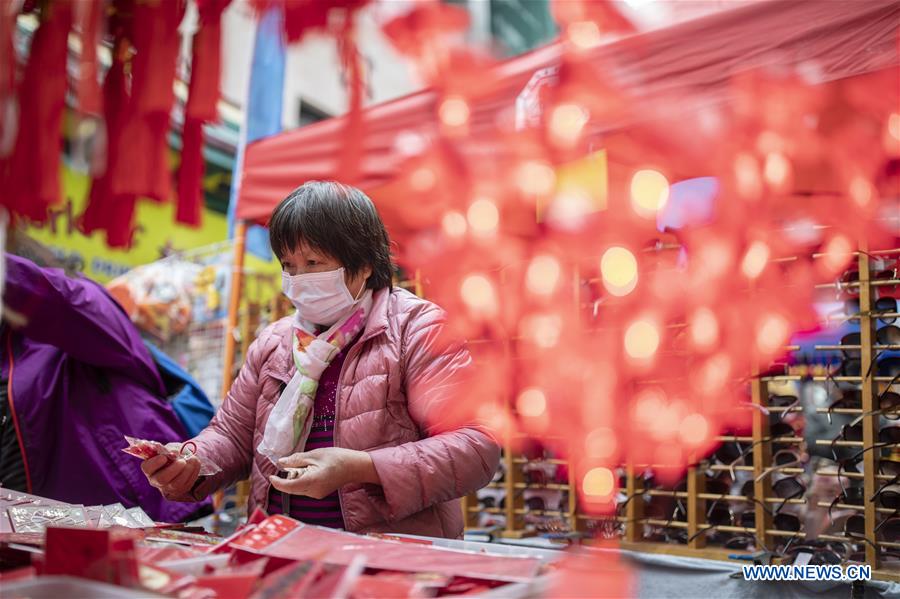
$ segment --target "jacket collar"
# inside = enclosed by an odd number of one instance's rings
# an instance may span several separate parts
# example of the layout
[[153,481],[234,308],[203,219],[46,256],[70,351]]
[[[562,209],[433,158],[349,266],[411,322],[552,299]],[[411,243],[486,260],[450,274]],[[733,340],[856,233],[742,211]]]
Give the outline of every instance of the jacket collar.
[[390,295],[392,290],[388,287],[376,291],[373,295],[373,300],[372,309],[367,321],[362,337],[360,338],[360,342],[366,341],[385,332],[388,327],[388,308]]
[[[362,343],[386,332],[388,328],[389,310],[389,301],[391,293],[391,288],[385,288],[374,292],[372,308],[361,336],[357,343]],[[283,338],[277,349],[270,368],[264,368],[264,372],[285,383],[289,382],[295,369],[291,348],[293,328],[289,326],[288,332]]]

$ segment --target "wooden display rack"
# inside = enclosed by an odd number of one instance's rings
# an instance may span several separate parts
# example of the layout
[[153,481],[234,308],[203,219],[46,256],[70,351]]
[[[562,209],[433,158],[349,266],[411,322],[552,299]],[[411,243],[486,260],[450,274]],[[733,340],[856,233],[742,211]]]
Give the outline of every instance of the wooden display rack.
[[[620,547],[628,550],[720,560],[739,552],[707,545],[706,536],[697,533],[710,526],[704,519],[710,502],[723,500],[722,496],[706,492],[703,461],[686,471],[686,491],[647,490],[634,465],[625,465],[625,492],[630,497],[667,494],[684,501],[687,509],[686,522],[645,519],[640,501],[629,501],[619,519],[625,526]],[[476,494],[462,498],[464,521],[467,529],[478,528],[480,515],[487,513],[504,516],[506,524],[500,533],[504,538],[521,538],[536,535],[535,531],[525,525],[525,515],[531,513],[561,518],[573,532],[585,532],[589,521],[597,519],[579,511],[574,468],[568,468],[568,483],[528,484],[522,466],[530,461],[514,452],[513,439],[505,439],[503,452],[504,480],[487,484],[487,488],[502,489],[507,499],[503,507],[480,508]],[[838,442],[844,446],[871,447],[876,443],[879,416],[873,413],[876,400],[891,379],[878,376],[872,365],[878,352],[889,348],[875,344],[875,330],[878,318],[900,317],[900,313],[872,315],[875,305],[873,293],[878,286],[900,285],[900,280],[871,280],[870,254],[859,252],[857,256],[859,281],[840,286],[859,288],[860,314],[848,318],[860,322],[860,347],[861,377],[812,377],[812,381],[831,381],[861,384],[861,409],[838,409],[837,414],[862,415],[863,442]],[[772,464],[773,446],[797,445],[803,441],[797,437],[770,438],[769,419],[761,409],[754,409],[751,437],[720,436],[717,440],[753,443],[753,466],[735,466],[739,470],[752,471],[756,479]],[[774,528],[771,514],[762,506],[782,503],[773,493],[769,476],[754,483],[754,497],[762,499],[754,506],[755,522],[763,524],[753,528],[717,526],[718,531],[752,533],[763,547],[771,547],[779,541],[799,534]],[[891,512],[867,500],[862,506],[842,505],[838,507],[861,511],[865,517],[866,563],[873,566],[873,578],[900,582],[900,573],[881,568],[875,546],[900,549],[900,543],[878,542],[875,532],[879,517]],[[534,512],[527,509],[523,492],[528,489],[549,489],[568,492],[567,510]],[[774,383],[802,380],[800,375],[754,378],[751,383],[751,402],[772,412],[803,409],[798,406],[785,408],[768,405],[769,386]],[[889,477],[877,474],[878,455],[871,450],[864,453],[862,473],[842,473],[848,478],[862,478],[866,498],[871,497]],[[690,542],[686,544],[643,541],[645,526],[679,527],[686,529]],[[260,321],[260,306],[250,303],[240,322],[242,350]],[[420,296],[425,296],[421,274],[416,270],[411,279],[394,283]],[[275,319],[289,312],[289,305],[278,296],[268,308],[270,318]],[[579,311],[587,306],[581,302],[582,285],[598,282],[594,279],[584,280],[576,274],[574,282],[576,306]],[[846,541],[845,536],[819,535],[821,540]],[[823,346],[816,350],[857,349],[853,346]],[[875,253],[885,255],[900,255],[899,249]],[[733,495],[727,501],[749,501],[746,497]],[[782,469],[786,474],[800,474],[802,469]],[[819,439],[816,445],[831,445],[831,439]],[[564,460],[548,459],[551,464],[568,465]],[[658,249],[669,250],[680,246],[666,245]],[[791,503],[805,503],[806,499],[792,499]],[[836,288],[839,284],[818,286]]]
[[[625,525],[620,547],[630,550],[721,560],[740,552],[707,545],[706,535],[698,533],[711,526],[704,520],[711,501],[723,501],[723,496],[705,492],[705,465],[702,461],[687,470],[685,492],[645,490],[634,466],[625,466],[625,492],[630,498],[643,494],[668,494],[684,501],[687,508],[686,522],[660,521],[644,518],[641,501],[629,501],[619,519]],[[770,475],[755,480],[772,465],[773,446],[800,445],[804,439],[794,436],[771,439],[770,419],[763,409],[773,412],[802,411],[800,406],[783,407],[769,406],[769,387],[771,383],[802,380],[800,376],[755,377],[751,383],[751,401],[758,408],[753,411],[752,435],[746,437],[722,436],[717,440],[753,443],[753,466],[735,466],[737,470],[753,471],[756,527],[716,526],[717,531],[753,534],[761,546],[770,548],[790,537],[802,538],[803,532],[797,533],[775,529],[771,512],[763,507],[781,504],[783,500],[774,495]],[[875,306],[873,291],[879,285],[900,285],[900,280],[871,280],[870,254],[857,252],[859,282],[841,286],[859,288],[860,313],[848,319],[859,321],[861,334],[860,351],[862,377],[813,377],[814,381],[834,380],[861,384],[862,409],[837,410],[839,414],[862,415],[863,438],[861,442],[838,442],[839,446],[872,447],[877,441],[879,414],[873,414],[878,396],[891,379],[877,376],[873,365],[877,352],[887,348],[875,344],[875,329],[878,318],[899,316],[895,314],[872,314]],[[505,480],[487,486],[505,490],[507,500],[504,508],[478,508],[478,497],[473,494],[462,500],[466,527],[477,529],[481,513],[505,515],[506,525],[500,534],[506,538],[519,538],[536,534],[524,525],[524,515],[528,513],[522,491],[528,488],[551,488],[546,485],[527,485],[521,466],[528,460],[514,453],[512,441],[507,438],[504,449]],[[865,515],[866,563],[873,567],[873,578],[900,582],[900,572],[881,568],[875,546],[900,549],[900,544],[877,541],[875,530],[880,516],[888,517],[890,510],[878,507],[873,501],[865,501],[863,506],[838,506],[861,511]],[[585,532],[589,516],[579,513],[574,472],[570,467],[568,484],[556,484],[552,488],[568,491],[569,510],[544,515],[559,516],[567,520],[571,531]],[[841,476],[863,479],[865,497],[870,498],[889,477],[877,474],[879,455],[873,451],[865,451],[861,474],[845,473]],[[642,541],[646,525],[686,528],[690,540],[687,544],[648,542]],[[820,540],[846,542],[848,537],[836,535],[818,535]],[[802,474],[804,470],[800,467],[779,469],[786,474]],[[727,496],[727,501],[753,501],[743,496]],[[832,445],[832,439],[819,439],[816,445]],[[794,504],[806,504],[806,497],[787,501]],[[885,256],[900,254],[899,249],[878,253]],[[817,346],[816,350],[835,350],[830,346]],[[819,287],[840,287],[834,284]]]

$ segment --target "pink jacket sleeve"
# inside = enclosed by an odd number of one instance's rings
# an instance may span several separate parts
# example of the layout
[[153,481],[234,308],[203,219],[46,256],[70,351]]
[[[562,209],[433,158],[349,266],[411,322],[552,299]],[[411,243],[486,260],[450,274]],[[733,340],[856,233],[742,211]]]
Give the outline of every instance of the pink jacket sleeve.
[[384,515],[389,522],[402,519],[436,504],[464,496],[486,485],[495,473],[499,463],[500,447],[486,429],[474,423],[466,424],[449,431],[439,420],[450,402],[459,401],[455,393],[471,364],[471,358],[467,350],[460,345],[445,347],[440,337],[445,315],[434,305],[425,308],[409,321],[403,340],[404,381],[409,413],[426,438],[398,446],[372,450],[370,454],[381,482],[387,509]]
[[199,479],[192,492],[191,497],[169,498],[177,500],[194,501],[199,500],[220,489],[249,476],[255,449],[252,445],[254,431],[256,426],[256,405],[261,393],[259,382],[259,372],[267,354],[273,349],[276,341],[270,330],[266,330],[249,347],[246,360],[220,408],[208,426],[193,439],[197,446],[197,456],[215,462],[221,469],[220,473]]

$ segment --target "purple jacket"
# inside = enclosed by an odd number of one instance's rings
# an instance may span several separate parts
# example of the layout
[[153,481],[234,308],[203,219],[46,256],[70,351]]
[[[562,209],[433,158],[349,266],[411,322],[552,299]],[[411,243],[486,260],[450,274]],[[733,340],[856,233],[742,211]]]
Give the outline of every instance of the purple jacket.
[[120,502],[129,507],[140,505],[155,521],[180,521],[204,506],[166,501],[147,481],[140,469],[140,460],[121,451],[126,445],[124,435],[167,442],[187,439],[187,433],[166,400],[164,387],[152,358],[132,322],[104,288],[89,279],[67,277],[61,270],[41,268],[23,258],[6,254],[6,286],[3,299],[6,309],[15,311],[28,319],[24,327],[17,330],[4,321],[2,340],[2,372],[5,381],[13,371],[9,397],[17,418],[20,442],[24,445],[27,466],[34,494],[68,502],[90,505]]

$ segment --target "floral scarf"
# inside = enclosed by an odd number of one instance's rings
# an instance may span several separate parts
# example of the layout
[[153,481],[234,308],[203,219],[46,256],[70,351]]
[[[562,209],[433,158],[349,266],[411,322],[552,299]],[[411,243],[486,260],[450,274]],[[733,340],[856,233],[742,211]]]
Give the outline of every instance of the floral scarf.
[[331,362],[363,329],[372,306],[372,291],[367,289],[354,311],[317,336],[313,324],[301,321],[297,315],[293,324],[292,351],[296,372],[285,388],[269,416],[262,441],[256,450],[275,464],[281,458],[303,450],[312,426],[315,397],[321,375]]

